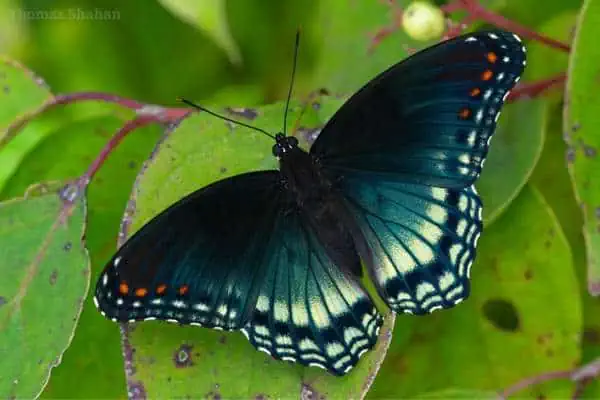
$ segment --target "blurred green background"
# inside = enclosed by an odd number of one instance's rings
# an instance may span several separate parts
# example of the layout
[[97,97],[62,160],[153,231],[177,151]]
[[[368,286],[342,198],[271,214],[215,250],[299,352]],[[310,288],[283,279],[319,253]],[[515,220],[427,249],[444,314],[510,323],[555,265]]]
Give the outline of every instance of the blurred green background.
[[[432,43],[413,40],[400,29],[369,53],[372,34],[393,23],[393,13],[384,0],[149,0],[145,1],[91,0],[4,0],[0,5],[0,53],[18,61],[44,80],[54,94],[87,91],[107,92],[152,104],[176,106],[176,98],[182,96],[212,107],[262,105],[282,100],[289,85],[294,35],[299,26],[302,32],[295,97],[303,98],[321,87],[341,96],[351,94],[377,73],[408,55],[408,49],[420,49]],[[539,118],[528,124],[521,124],[523,109],[514,111],[510,127],[528,125],[531,142],[509,152],[531,146],[518,188],[496,210],[508,210],[489,235],[493,239],[483,244],[482,257],[490,266],[503,259],[511,271],[524,269],[518,253],[544,254],[543,243],[508,243],[523,214],[534,214],[538,224],[526,224],[519,230],[539,237],[549,230],[561,230],[558,248],[547,250],[551,259],[537,258],[530,262],[541,268],[563,257],[569,260],[554,267],[565,275],[551,275],[533,291],[539,297],[553,302],[557,290],[570,288],[563,303],[566,315],[556,315],[540,305],[531,307],[508,286],[515,276],[488,279],[488,287],[507,286],[497,295],[524,301],[523,318],[531,317],[555,336],[556,344],[547,344],[548,338],[525,337],[514,339],[527,348],[526,338],[542,348],[530,348],[532,354],[558,354],[546,363],[537,358],[530,368],[515,368],[497,353],[505,344],[497,337],[460,329],[457,325],[479,327],[467,314],[437,315],[424,323],[400,317],[389,355],[370,394],[371,398],[394,398],[451,388],[496,390],[530,374],[570,367],[599,354],[598,337],[579,347],[582,332],[600,332],[599,304],[585,292],[585,251],[581,230],[582,222],[564,163],[565,145],[562,138],[562,92],[553,91],[541,101],[529,103],[524,110],[539,110]],[[108,139],[132,114],[113,106],[93,102],[54,110],[38,117],[0,152],[0,201],[20,196],[31,183],[53,179],[62,180],[80,175]],[[48,398],[123,398],[127,397],[117,328],[97,314],[88,296],[74,339],[41,397]],[[135,132],[116,150],[88,190],[87,242],[92,262],[92,282],[114,250],[121,217],[137,173],[163,133],[159,126],[150,126]],[[481,5],[558,40],[570,42],[581,0],[529,0],[481,0]],[[543,79],[567,70],[568,55],[528,42],[530,59],[525,80]],[[530,397],[569,393],[570,385],[548,385],[528,393]],[[520,350],[511,347],[514,363],[521,363]],[[436,372],[440,359],[450,366]],[[492,348],[482,364],[478,356]],[[564,283],[576,275],[573,286]],[[410,2],[397,1],[401,7]],[[499,162],[497,172],[504,172]]]

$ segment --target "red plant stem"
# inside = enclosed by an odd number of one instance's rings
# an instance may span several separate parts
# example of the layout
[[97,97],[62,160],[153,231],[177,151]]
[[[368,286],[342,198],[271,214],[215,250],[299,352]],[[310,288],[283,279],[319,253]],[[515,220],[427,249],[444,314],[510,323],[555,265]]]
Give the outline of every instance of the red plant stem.
[[572,370],[565,370],[550,372],[527,378],[522,380],[503,391],[499,396],[502,399],[506,399],[510,396],[524,389],[549,381],[559,379],[568,379],[576,383],[576,387],[572,397],[574,399],[578,399],[583,391],[584,387],[600,375],[600,358],[598,358],[584,365]]
[[118,104],[130,109],[136,110],[142,108],[145,104],[134,100],[106,93],[98,92],[75,92],[77,93],[61,94],[56,96],[45,104],[45,107],[51,107],[57,105],[67,104],[79,101],[99,100],[101,101]]
[[142,116],[129,121],[123,126],[116,133],[103,148],[99,154],[79,180],[81,186],[86,187],[106,160],[109,155],[128,134],[135,129],[139,128],[154,122],[153,118],[149,116]]
[[508,19],[499,14],[493,12],[486,9],[479,4],[477,0],[457,0],[463,3],[463,8],[474,17],[481,19],[496,26],[518,34],[525,38],[533,39],[552,47],[568,53],[570,50],[570,46],[540,34],[522,25]]
[[152,123],[163,123],[176,122],[190,114],[193,110],[186,108],[165,108],[157,106],[143,106],[138,109],[138,115],[133,119],[125,123],[109,141],[103,148],[99,154],[86,171],[79,179],[79,185],[86,188],[108,157],[125,137],[135,129],[143,127]]
[[99,92],[78,92],[66,94],[58,95],[46,102],[35,111],[27,115],[27,118],[22,118],[10,125],[7,129],[8,134],[0,140],[0,144],[7,141],[13,137],[19,129],[33,117],[58,105],[64,105],[81,101],[102,101],[117,104],[135,111],[137,116],[121,127],[105,146],[97,157],[88,168],[86,172],[78,179],[78,186],[85,189],[110,154],[129,133],[137,128],[145,126],[152,123],[159,123],[161,124],[177,122],[195,110],[188,108],[167,108],[155,105],[149,105],[134,100],[111,94]]
[[386,5],[392,10],[393,14],[392,23],[388,26],[381,29],[372,35],[371,42],[367,51],[369,54],[373,52],[376,47],[386,38],[392,34],[400,28],[402,24],[403,9],[397,5],[395,1],[391,0],[379,0]]
[[529,83],[525,83],[517,86],[509,95],[507,101],[511,102],[523,97],[534,97],[554,86],[560,84],[564,83],[566,80],[566,75],[567,74],[563,73],[556,76],[546,79]]
[[15,136],[20,129],[34,117],[59,105],[64,105],[81,101],[87,101],[91,100],[108,102],[117,104],[133,110],[139,110],[147,106],[137,101],[106,93],[98,92],[79,92],[67,94],[57,95],[48,100],[36,109],[18,118],[9,125],[5,130],[5,135],[0,138],[0,148]]
[[451,39],[455,37],[460,35],[467,25],[473,22],[477,18],[472,15],[467,15],[463,20],[456,23],[447,30],[444,35],[444,39],[446,40]]
[[549,381],[559,379],[567,379],[571,377],[572,371],[570,370],[563,370],[557,371],[550,372],[535,376],[526,378],[520,381],[501,392],[498,396],[502,399],[506,399],[516,393],[520,391],[529,387],[533,386]]

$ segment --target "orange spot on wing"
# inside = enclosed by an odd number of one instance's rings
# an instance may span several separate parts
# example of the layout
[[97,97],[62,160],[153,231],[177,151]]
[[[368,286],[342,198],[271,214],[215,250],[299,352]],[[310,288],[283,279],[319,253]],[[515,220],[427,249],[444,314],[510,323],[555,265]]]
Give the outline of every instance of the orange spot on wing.
[[145,288],[139,288],[135,290],[135,295],[138,297],[144,297],[148,292],[149,291]]
[[119,286],[119,292],[124,295],[127,295],[129,291],[129,287],[127,283],[123,281]]
[[471,110],[467,108],[463,108],[459,113],[459,117],[463,119],[468,119],[471,114]]
[[481,78],[482,80],[487,81],[491,79],[493,75],[493,73],[490,69],[486,70],[482,73]]
[[491,63],[495,63],[496,62],[498,57],[497,56],[494,52],[488,52],[486,56],[487,60]]
[[166,292],[167,286],[168,285],[162,284],[156,288],[156,293],[160,295],[164,294]]
[[188,292],[189,288],[189,286],[187,285],[182,285],[179,289],[178,291],[180,295],[184,295]]
[[481,92],[482,91],[478,88],[474,88],[469,92],[471,93],[469,93],[471,97],[475,97],[479,95]]

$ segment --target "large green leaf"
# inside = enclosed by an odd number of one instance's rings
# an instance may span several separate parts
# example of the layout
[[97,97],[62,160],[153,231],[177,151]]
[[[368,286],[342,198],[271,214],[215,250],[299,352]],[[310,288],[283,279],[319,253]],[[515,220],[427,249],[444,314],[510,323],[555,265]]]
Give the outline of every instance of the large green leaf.
[[488,225],[504,211],[516,197],[531,175],[543,148],[545,128],[545,109],[543,101],[537,100],[525,100],[505,106],[494,136],[492,140],[488,157],[480,179],[476,182],[476,186],[480,193],[484,206],[484,220]]
[[39,186],[35,188],[36,194],[29,194],[24,197],[0,203],[0,276],[0,373],[0,396],[4,398],[35,398],[46,384],[52,368],[57,365],[70,342],[88,289],[90,271],[87,253],[82,241],[85,221],[85,203],[82,193],[78,193],[75,185],[66,185],[59,190],[55,187]]
[[231,62],[237,63],[241,63],[241,56],[238,48],[230,33],[228,25],[225,4],[225,0],[159,0],[160,4],[185,21],[205,31],[228,55]]
[[[580,358],[580,349],[576,339],[582,325],[580,300],[576,295],[578,288],[569,246],[554,216],[540,194],[527,185],[508,209],[481,237],[478,254],[472,273],[472,296],[454,309],[419,318],[408,316],[399,317],[396,331],[387,356],[369,397],[374,398],[406,398],[426,392],[453,388],[499,390],[527,377],[549,371],[571,368]],[[567,381],[537,387],[529,395],[543,395],[548,398],[563,398],[569,395],[571,388]]]
[[[346,398],[362,397],[370,385],[388,345],[393,318],[388,316],[377,347],[363,357],[356,368],[343,378],[334,377],[321,370],[272,360],[267,356],[255,350],[240,333],[225,334],[206,329],[191,327],[178,327],[158,322],[140,323],[125,334],[125,351],[127,359],[129,392],[142,392],[151,397],[186,397],[221,396],[227,398],[267,397],[272,398],[299,397],[301,393]],[[127,218],[132,221],[128,231],[129,235],[167,206],[184,195],[218,179],[248,171],[276,167],[276,161],[271,153],[272,141],[259,133],[238,127],[232,127],[210,116],[201,115],[187,119],[162,142],[138,180]],[[251,123],[273,132],[278,131],[284,107],[281,103],[237,114],[260,114]],[[291,127],[298,117],[299,107],[293,105],[289,118]],[[306,117],[315,121],[310,108]],[[302,123],[306,129],[314,126]]]
[[[560,111],[562,106],[558,104],[552,104],[547,110],[548,115],[547,134],[543,153],[530,181],[543,195],[554,212],[571,247],[574,267],[578,277],[580,288],[578,294],[582,301],[584,321],[581,334],[582,362],[588,362],[600,356],[600,302],[587,292],[587,270],[585,248],[585,243],[582,230],[583,220],[580,209],[575,199],[573,187],[567,168],[566,162],[567,146],[563,139],[562,134],[563,119]],[[600,381],[588,386],[586,394],[594,398],[600,397]],[[573,293],[568,295],[574,296],[577,294]]]
[[600,295],[600,185],[597,181],[600,174],[600,132],[598,128],[600,124],[600,82],[599,78],[600,50],[598,39],[600,32],[600,0],[587,0],[583,5],[574,41],[574,46],[570,60],[567,89],[566,117],[564,127],[569,147],[569,166],[578,201],[584,214],[584,234],[587,250],[588,274],[588,290],[593,295]]
[[[101,317],[88,295],[71,345],[64,355],[61,363],[53,372],[52,377],[42,396],[46,398],[110,398],[123,397],[126,392],[122,356],[119,350],[119,336],[113,324]],[[92,284],[115,248],[119,225],[135,176],[157,141],[161,131],[157,126],[133,131],[111,155],[88,188],[87,193],[88,211],[86,233],[86,244],[89,250],[92,263]],[[58,127],[29,154],[25,157],[16,173],[8,182],[4,190],[0,194],[0,198],[14,198],[35,180],[63,180],[80,175],[97,155],[102,147],[124,122],[121,118],[109,115],[76,120]],[[99,386],[98,382],[111,382]]]

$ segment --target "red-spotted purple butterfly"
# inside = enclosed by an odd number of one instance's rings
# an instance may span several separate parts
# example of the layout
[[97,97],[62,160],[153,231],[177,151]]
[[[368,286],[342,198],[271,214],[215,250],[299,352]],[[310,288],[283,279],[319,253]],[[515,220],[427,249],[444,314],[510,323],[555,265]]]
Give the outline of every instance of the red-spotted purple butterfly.
[[394,312],[425,314],[460,303],[468,296],[470,270],[482,228],[482,204],[473,184],[480,175],[502,104],[524,70],[526,51],[517,35],[497,30],[464,35],[428,48],[389,68],[353,95],[327,123],[308,153],[298,147],[297,139],[280,133],[274,136],[273,154],[279,159],[280,169],[242,174],[209,185],[176,202],[145,225],[120,248],[100,275],[94,298],[101,313],[113,321],[128,322],[154,319],[226,330],[241,330],[252,345],[278,359],[321,367],[336,375],[346,374],[375,343],[383,319],[360,281],[363,261],[379,295]]

